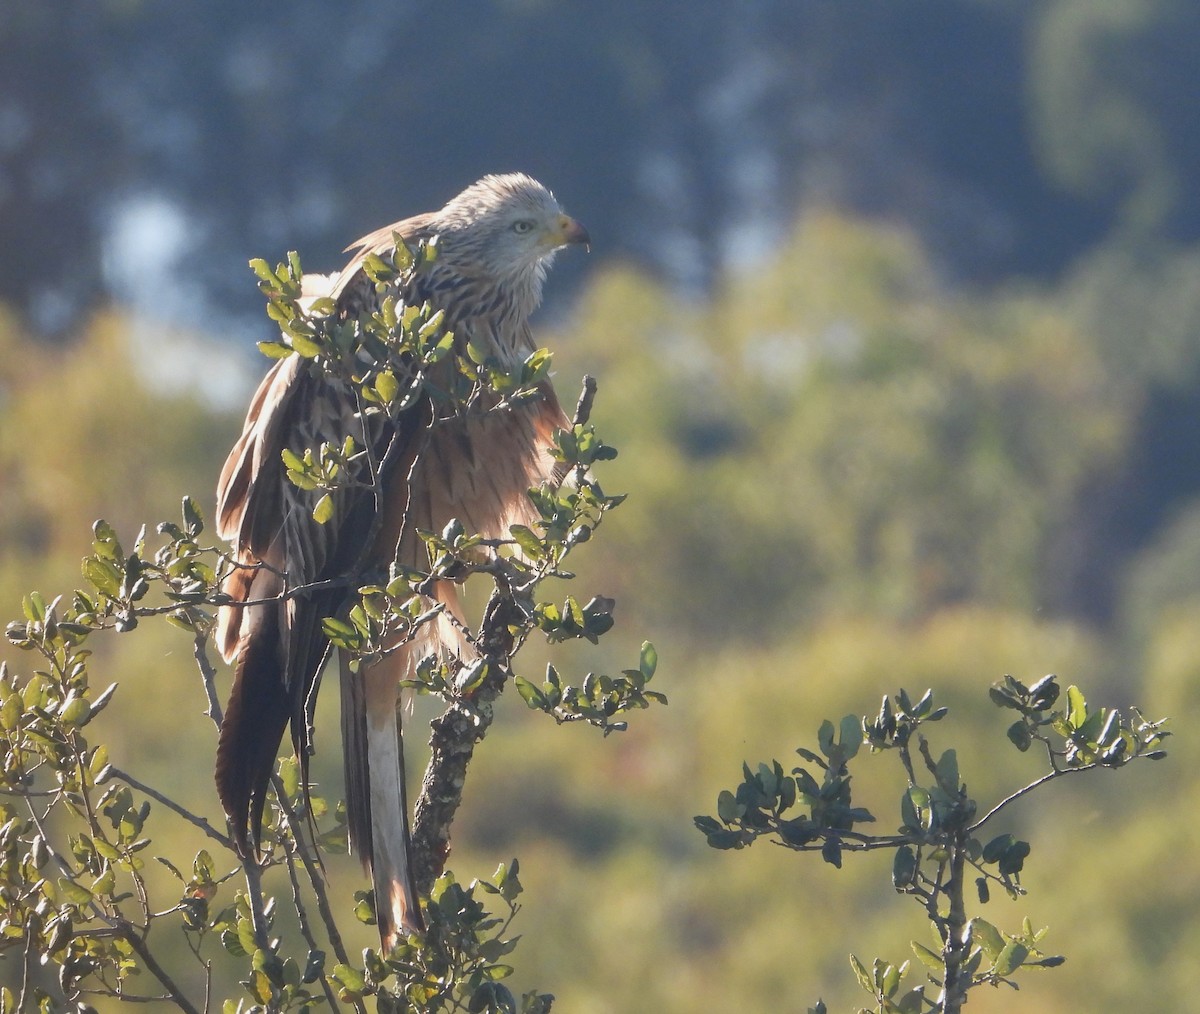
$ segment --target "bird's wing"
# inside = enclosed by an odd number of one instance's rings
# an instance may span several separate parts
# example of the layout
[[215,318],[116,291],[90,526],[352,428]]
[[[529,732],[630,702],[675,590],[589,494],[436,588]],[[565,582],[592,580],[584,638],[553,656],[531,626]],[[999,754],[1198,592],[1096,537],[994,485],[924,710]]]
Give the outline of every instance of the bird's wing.
[[[243,430],[223,469],[218,489],[217,530],[234,544],[236,564],[222,588],[234,602],[219,611],[217,641],[225,658],[236,663],[233,689],[222,727],[217,758],[217,789],[244,852],[256,838],[278,746],[290,721],[295,750],[305,771],[311,746],[310,715],[319,676],[330,646],[321,621],[340,612],[349,590],[337,580],[357,571],[376,534],[376,520],[385,503],[408,498],[403,488],[429,414],[417,407],[388,423],[381,415],[365,416],[352,389],[308,370],[302,357],[291,356],[271,368],[251,403]],[[281,455],[286,448],[299,455],[324,443],[339,447],[347,435],[369,451],[350,466],[356,481],[332,491],[333,518],[321,525],[312,516],[323,491],[301,489],[289,480]],[[361,255],[347,283],[360,276]],[[369,467],[387,468],[386,474],[370,475]]]
[[351,258],[341,272],[331,280],[327,294],[342,304],[344,296],[353,283],[362,279],[362,263],[370,255],[383,255],[391,252],[395,247],[395,239],[397,235],[409,243],[431,236],[433,213],[426,213],[396,222],[369,233],[348,246],[344,252],[351,254]]

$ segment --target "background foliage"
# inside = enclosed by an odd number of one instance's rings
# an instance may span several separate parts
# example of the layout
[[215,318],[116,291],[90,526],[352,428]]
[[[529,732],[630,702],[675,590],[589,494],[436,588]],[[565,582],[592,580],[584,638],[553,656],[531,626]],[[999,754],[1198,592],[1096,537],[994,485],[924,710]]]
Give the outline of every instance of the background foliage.
[[[983,689],[1008,671],[1028,683],[1051,671],[1100,699],[1186,719],[1200,704],[1200,188],[1195,174],[1198,19],[1190,0],[944,0],[876,5],[814,2],[666,5],[482,1],[460,6],[356,0],[334,21],[322,4],[197,4],[185,11],[147,0],[2,6],[0,14],[0,606],[15,618],[23,591],[74,588],[94,517],[105,516],[127,541],[144,520],[175,515],[180,494],[207,495],[260,362],[246,353],[270,332],[245,263],[250,256],[298,247],[308,265],[332,268],[354,234],[439,202],[484,171],[524,168],[547,181],[597,238],[587,270],[564,259],[539,341],[555,350],[559,376],[598,375],[597,427],[623,452],[607,469],[606,489],[633,492],[581,577],[617,600],[618,627],[588,667],[616,669],[652,635],[670,703],[604,743],[570,728],[532,737],[524,703],[511,694],[469,780],[454,865],[464,879],[519,854],[525,887],[519,979],[552,990],[566,1010],[796,1009],[821,993],[834,1011],[856,1001],[846,953],[887,953],[919,931],[901,899],[881,904],[871,856],[838,874],[762,847],[728,862],[690,828],[741,761],[786,754],[825,716],[851,713],[889,689],[932,687],[973,735],[955,742],[981,801],[1031,774],[989,721]],[[1185,1009],[1200,931],[1190,907],[1200,879],[1195,823],[1170,817],[1200,805],[1196,749],[1178,735],[1169,761],[1035,797],[1014,832],[1035,842],[1027,911],[1069,957],[1062,969],[1025,977],[1022,1009],[1038,1014],[1097,1009]],[[149,718],[142,727],[103,729],[119,759],[215,820],[209,765],[214,742],[185,638],[156,627],[100,648],[92,670],[107,673],[125,696]],[[453,40],[441,65],[414,65],[413,37]],[[336,748],[327,737],[316,775],[336,785]],[[363,884],[350,863],[331,874],[346,899]],[[1010,996],[972,996],[972,1010],[1007,1010]]]

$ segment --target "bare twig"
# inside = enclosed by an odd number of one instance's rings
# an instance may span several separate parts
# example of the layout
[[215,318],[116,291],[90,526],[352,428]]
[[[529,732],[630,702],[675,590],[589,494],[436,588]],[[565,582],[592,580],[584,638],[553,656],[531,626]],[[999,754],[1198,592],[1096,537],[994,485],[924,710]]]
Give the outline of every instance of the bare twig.
[[[308,918],[296,869],[296,859],[302,857],[302,850],[294,834],[294,825],[289,823],[289,831],[284,840],[287,857],[287,868],[292,890],[293,904],[298,914],[300,929],[308,945],[311,952],[319,949]],[[337,1009],[337,1003],[327,977],[322,970],[319,978],[331,1011]],[[356,1000],[355,1005],[357,1010],[362,1011],[361,1003]],[[339,953],[339,961],[346,964],[346,958]],[[340,941],[334,950],[340,950]]]
[[262,881],[262,868],[254,854],[240,858],[247,886],[247,898],[250,908],[256,946],[265,951],[270,951],[266,916],[263,902]]
[[[30,931],[32,927],[27,927],[25,944],[22,955],[22,967],[21,986],[17,1002],[17,1010],[23,1012],[26,1008],[26,1002],[31,972],[33,966],[32,957],[34,933]],[[35,913],[31,913],[31,918],[39,918]]]
[[167,991],[172,1002],[188,1014],[202,1014],[197,1007],[189,1001],[167,972],[158,964],[144,940],[130,924],[124,924],[123,936],[148,969]]
[[123,1003],[144,1004],[169,1002],[174,999],[169,995],[153,996],[127,993],[119,989],[108,988],[104,990],[97,990],[91,989],[78,991],[78,995],[87,995],[102,996],[116,999]]
[[[289,873],[293,873],[291,859],[293,852],[303,865],[316,901],[318,910],[334,953],[340,963],[349,964],[349,959],[330,906],[322,874],[304,849],[295,830],[299,823],[299,816],[282,791],[282,785],[276,775],[274,781],[275,789],[289,832],[285,839],[285,846],[289,853]],[[305,936],[314,948],[310,933]],[[323,985],[329,990],[328,984],[322,974]],[[294,891],[297,885],[293,879]]]
[[588,422],[597,390],[597,382],[592,375],[584,375],[582,382],[582,387],[573,418],[573,425],[582,425]]
[[151,787],[141,782],[121,769],[110,766],[110,775],[165,806],[203,832],[217,843],[230,850],[234,848],[232,840],[214,827],[204,818],[197,815]]
[[1006,797],[994,806],[968,829],[968,833],[974,833],[993,817],[1006,807],[1021,797],[1050,781],[1062,776],[1090,770],[1098,765],[1089,764],[1075,768],[1059,768],[1044,775]]
[[193,654],[200,672],[208,706],[205,713],[219,730],[223,717],[223,712],[215,687],[215,670],[207,655],[207,642],[208,638],[206,633],[200,633],[195,636],[193,647]]

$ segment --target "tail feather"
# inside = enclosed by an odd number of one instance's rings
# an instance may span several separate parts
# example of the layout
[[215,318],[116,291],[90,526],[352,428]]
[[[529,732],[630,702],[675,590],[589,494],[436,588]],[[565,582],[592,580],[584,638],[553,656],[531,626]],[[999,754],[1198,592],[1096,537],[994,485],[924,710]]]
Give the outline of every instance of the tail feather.
[[403,933],[423,931],[424,926],[412,867],[401,722],[396,690],[397,670],[407,666],[409,650],[397,651],[372,667],[353,672],[344,658],[341,665],[342,723],[348,823],[351,847],[372,875],[379,933],[386,949],[394,948]]
[[245,636],[240,645],[232,690],[220,729],[215,774],[219,798],[230,821],[235,842],[241,855],[248,858],[257,851],[267,790],[274,767],[277,749],[291,714],[290,702],[279,676],[283,673],[282,642],[278,634],[279,613],[274,609],[264,609],[263,621],[253,637]]

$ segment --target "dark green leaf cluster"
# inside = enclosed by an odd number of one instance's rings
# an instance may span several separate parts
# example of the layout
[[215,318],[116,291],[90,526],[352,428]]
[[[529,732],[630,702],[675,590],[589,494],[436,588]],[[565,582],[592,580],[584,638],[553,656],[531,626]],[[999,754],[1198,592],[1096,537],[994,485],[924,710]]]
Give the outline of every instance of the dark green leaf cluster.
[[[365,950],[363,968],[341,964],[332,969],[340,1000],[351,1001],[375,995],[380,1012],[422,1012],[467,1011],[488,1014],[542,1014],[550,1010],[554,996],[529,992],[519,1002],[503,982],[514,970],[501,960],[514,950],[519,938],[505,936],[520,907],[517,900],[522,891],[515,858],[510,865],[501,864],[490,880],[477,880],[464,888],[447,872],[435,882],[425,913],[427,929],[423,939],[412,936],[401,942],[393,952],[385,956],[372,949]],[[370,892],[360,892],[358,914],[362,921],[373,923],[375,916]],[[481,896],[490,896],[501,907],[502,916],[491,915]]]
[[[825,860],[839,866],[843,850],[893,849],[892,880],[895,889],[920,901],[934,930],[936,950],[914,942],[914,954],[928,969],[928,978],[941,992],[936,1000],[926,997],[923,983],[901,994],[900,983],[911,965],[874,961],[871,970],[852,956],[855,974],[882,1014],[959,1011],[969,989],[981,985],[1015,984],[1010,977],[1021,967],[1055,967],[1065,959],[1042,953],[1037,946],[1046,930],[1035,931],[1027,919],[1020,933],[1006,934],[984,919],[966,915],[965,883],[968,868],[975,869],[978,901],[989,901],[989,884],[1000,884],[1013,899],[1024,893],[1019,879],[1031,846],[1007,832],[983,841],[978,831],[1022,795],[1057,777],[1099,767],[1118,767],[1137,757],[1162,758],[1163,722],[1148,722],[1135,710],[1089,709],[1082,691],[1071,685],[1063,696],[1055,677],[1049,676],[1029,687],[1009,675],[989,690],[993,702],[1022,716],[1008,731],[1008,738],[1022,751],[1038,740],[1047,750],[1050,772],[1002,800],[980,819],[960,775],[956,750],[948,748],[936,756],[921,726],[943,720],[948,709],[935,706],[932,691],[914,702],[904,690],[884,699],[876,717],[844,717],[838,731],[826,720],[817,733],[819,752],[801,749],[799,754],[822,771],[819,780],[802,767],[787,775],[777,760],[754,771],[744,763],[742,785],[717,797],[717,817],[699,816],[694,822],[714,848],[743,848],[763,836],[796,851],[821,851]],[[867,811],[852,806],[848,766],[864,743],[872,753],[894,752],[905,774],[906,785],[899,799],[899,827],[896,835],[865,835],[854,824],[873,819]]]
[[[56,600],[40,619],[34,619],[26,606],[26,623],[9,623],[6,633],[9,640],[19,647],[46,650],[45,636],[60,639],[65,650],[77,649],[89,632],[110,627],[124,633],[137,627],[140,617],[163,614],[174,624],[195,633],[207,628],[207,615],[197,607],[212,601],[222,554],[212,547],[203,547],[197,542],[204,529],[202,514],[190,498],[183,499],[183,523],[162,522],[157,529],[164,542],[156,549],[148,551],[145,528],[136,537],[132,551],[127,554],[112,527],[101,519],[93,527],[92,553],[82,560],[82,574],[90,587],[75,592],[70,607],[60,616],[61,600]],[[155,584],[161,592],[161,603],[152,607],[143,603]]]
[[[851,965],[860,986],[873,997],[877,1005],[875,1010],[884,1014],[919,1014],[930,1009],[930,1004],[925,998],[925,985],[919,985],[901,994],[900,987],[910,967],[910,961],[895,965],[876,958],[869,971],[855,955],[851,955]],[[872,1014],[864,1009],[860,1009],[859,1014]]]
[[555,436],[555,445],[551,452],[555,460],[572,467],[586,469],[596,462],[616,459],[618,452],[615,448],[603,442],[590,424],[576,424],[571,431],[559,431]]
[[323,629],[333,645],[352,654],[352,666],[356,671],[362,659],[372,660],[383,653],[383,643],[404,643],[416,634],[420,627],[437,615],[438,610],[430,608],[428,602],[414,591],[414,585],[425,579],[423,575],[409,572],[392,564],[386,585],[363,585],[358,590],[359,600],[350,608],[345,619],[330,616],[323,620]]
[[1135,707],[1126,714],[1118,709],[1089,709],[1083,692],[1074,685],[1067,687],[1065,706],[1053,709],[1061,694],[1056,677],[1049,674],[1028,687],[1009,674],[990,689],[991,699],[1000,707],[1016,710],[1021,715],[1007,730],[1008,739],[1021,751],[1027,751],[1035,741],[1042,743],[1054,770],[1073,770],[1095,766],[1118,767],[1137,757],[1157,760],[1167,755],[1158,745],[1171,734],[1162,728],[1164,722],[1146,721]]
[[[293,957],[280,955],[274,946],[262,946],[255,930],[255,919],[250,901],[245,892],[238,891],[234,903],[213,916],[206,927],[207,931],[217,935],[225,951],[234,958],[248,963],[247,977],[240,982],[252,1002],[248,1009],[255,1012],[305,1010],[323,1001],[321,981],[327,978],[325,951],[315,948],[309,950],[302,965]],[[268,930],[274,926],[275,908],[273,903],[266,906],[263,916]],[[229,1014],[248,1006],[227,998],[223,1006]]]
[[797,752],[819,770],[819,778],[805,768],[795,768],[790,775],[784,773],[781,763],[760,764],[755,772],[743,763],[743,783],[734,791],[722,791],[717,800],[718,819],[706,816],[695,817],[695,824],[715,849],[744,848],[763,835],[774,835],[780,844],[799,851],[820,850],[825,861],[840,867],[843,846],[855,847],[865,839],[854,825],[875,820],[868,810],[851,805],[851,779],[846,765],[857,754],[863,738],[859,718],[846,715],[836,732],[832,722],[824,721],[818,732],[819,754],[801,747]]
[[652,703],[668,703],[664,694],[645,689],[657,668],[657,653],[651,642],[643,642],[638,669],[626,669],[618,676],[588,674],[580,687],[564,686],[557,669],[551,664],[547,665],[546,677],[540,687],[521,676],[514,677],[517,689],[530,708],[551,715],[559,722],[584,721],[601,729],[606,734],[627,729],[625,721],[613,722],[613,717],[629,710],[646,708]]
[[[428,242],[411,249],[397,236],[395,252],[386,258],[371,254],[363,265],[380,297],[380,310],[351,320],[336,316],[334,299],[305,297],[302,293],[302,270],[299,257],[294,251],[273,269],[264,259],[251,259],[250,266],[267,301],[267,313],[280,328],[279,340],[259,342],[259,348],[266,356],[280,360],[296,353],[327,373],[354,378],[368,404],[393,404],[401,392],[403,376],[412,381],[416,365],[441,361],[452,349],[453,336],[442,330],[443,313],[428,306],[403,308],[397,301],[397,282],[431,263],[436,257],[436,245]],[[409,406],[410,401],[397,404],[398,410]],[[391,371],[398,365],[402,367],[400,376]]]
[[[145,829],[152,807],[114,774],[106,746],[90,744],[84,730],[114,697],[116,683],[94,697],[88,682],[88,650],[82,646],[92,630],[113,617],[115,603],[135,601],[145,593],[140,568],[112,549],[111,534],[96,526],[101,553],[93,570],[103,587],[104,608],[78,592],[75,606],[59,614],[60,600],[48,604],[35,592],[23,600],[24,621],[8,625],[9,641],[40,658],[30,675],[21,678],[0,664],[0,785],[6,797],[0,804],[0,954],[21,954],[57,968],[60,994],[71,1001],[89,991],[118,996],[135,995],[130,981],[147,967],[142,950],[152,922],[162,919],[178,923],[185,917],[182,905],[155,912],[149,906],[142,853],[151,845]],[[49,999],[35,990],[24,998],[28,1003]],[[0,1003],[6,1011],[17,1007],[8,992]]]

